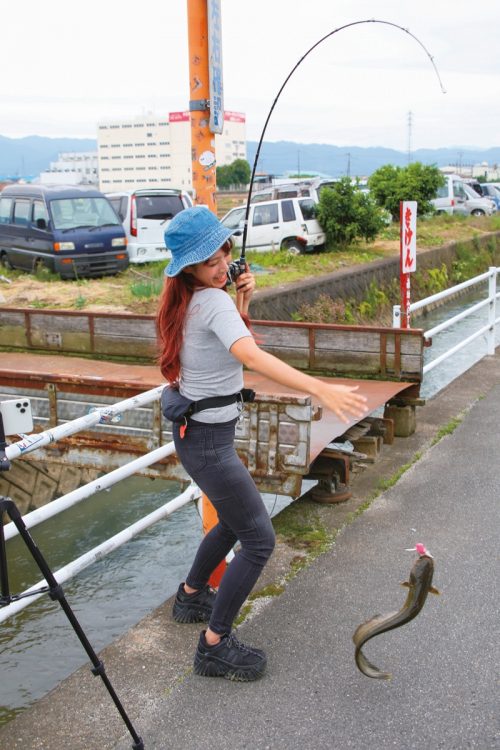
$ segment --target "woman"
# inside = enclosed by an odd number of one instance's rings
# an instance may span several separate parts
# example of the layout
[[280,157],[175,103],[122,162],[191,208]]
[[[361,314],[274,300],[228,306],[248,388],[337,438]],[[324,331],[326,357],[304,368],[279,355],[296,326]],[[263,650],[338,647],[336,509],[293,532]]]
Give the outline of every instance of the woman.
[[[365,412],[365,398],[355,393],[355,387],[328,384],[296,370],[258,347],[248,327],[248,308],[256,282],[248,269],[236,279],[236,304],[226,292],[228,266],[231,260],[231,233],[207,208],[197,206],[183,211],[175,216],[165,233],[165,242],[173,257],[165,271],[167,277],[159,309],[158,324],[161,346],[160,366],[167,381],[178,385],[180,393],[192,401],[238,393],[243,388],[243,364],[285,386],[311,394],[345,421],[347,413],[360,418]],[[218,524],[203,538],[186,581],[180,584],[173,610],[174,619],[179,622],[208,622],[208,628],[201,633],[194,661],[195,674],[245,681],[254,680],[263,674],[266,664],[265,652],[241,644],[231,632],[233,622],[274,548],[274,533],[269,516],[254,482],[234,450],[234,433],[242,402],[234,397],[230,403],[194,413],[185,423],[172,425],[177,454],[187,472],[211,501],[218,514]],[[217,594],[207,584],[210,575],[237,542],[242,546],[226,569]]]

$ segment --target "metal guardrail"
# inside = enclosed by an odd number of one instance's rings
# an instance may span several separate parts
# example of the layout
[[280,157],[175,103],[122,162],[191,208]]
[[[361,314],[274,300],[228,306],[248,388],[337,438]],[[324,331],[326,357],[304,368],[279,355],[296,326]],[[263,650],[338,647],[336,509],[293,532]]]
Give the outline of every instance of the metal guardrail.
[[[10,461],[63,438],[98,424],[108,424],[125,411],[143,406],[159,399],[163,386],[153,389],[116,404],[97,409],[91,413],[43,432],[23,436],[22,439],[6,447],[5,454]],[[174,444],[170,442],[132,461],[24,516],[23,521],[28,529],[40,523],[100,491],[108,488],[142,468],[149,466],[176,452]],[[199,498],[201,493],[195,484],[191,484],[184,492],[164,505],[57,571],[54,575],[58,583],[62,584],[93,563],[115,550],[152,525],[192,501]],[[45,583],[41,580],[20,594],[20,598],[0,609],[0,623],[19,612],[45,593],[39,589]],[[6,541],[19,533],[14,523],[10,522],[4,526],[4,536]]]
[[[495,328],[500,322],[500,317],[496,317],[496,300],[500,298],[500,292],[497,292],[497,276],[500,272],[500,268],[490,267],[488,271],[462,283],[411,304],[409,308],[410,313],[451,297],[462,291],[482,283],[488,280],[488,293],[485,299],[458,314],[453,316],[434,327],[424,332],[424,339],[429,342],[433,336],[452,326],[456,323],[472,315],[482,308],[488,308],[488,322],[468,337],[428,363],[424,365],[423,370],[424,375],[431,370],[481,336],[487,333],[487,343],[485,355],[493,355],[495,351]],[[399,327],[401,318],[401,306],[396,304],[393,308],[393,326]]]

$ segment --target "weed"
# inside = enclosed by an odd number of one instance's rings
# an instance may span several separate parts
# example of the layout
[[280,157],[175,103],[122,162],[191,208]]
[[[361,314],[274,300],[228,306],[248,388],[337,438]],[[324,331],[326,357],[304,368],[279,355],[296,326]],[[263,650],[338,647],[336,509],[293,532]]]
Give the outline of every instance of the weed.
[[284,540],[288,545],[298,549],[304,549],[308,551],[308,556],[316,556],[329,547],[336,534],[330,532],[322,525],[317,508],[312,502],[305,500],[300,500],[293,503],[286,508],[277,516],[272,519],[276,534]]
[[76,299],[74,305],[75,309],[83,309],[87,303],[87,301],[86,297],[85,297],[80,294]]
[[431,445],[434,445],[440,441],[444,437],[453,433],[457,427],[462,421],[465,415],[461,414],[456,417],[451,419],[448,423],[439,429],[436,435],[432,441]]
[[352,314],[348,305],[340,299],[336,300],[327,294],[321,294],[313,304],[306,304],[302,305],[297,313],[292,314],[293,319],[299,321],[327,323],[345,323],[348,316],[352,318]]
[[50,282],[61,281],[60,275],[52,271],[46,266],[41,263],[37,263],[33,270],[33,274],[37,280]]
[[151,279],[149,280],[141,280],[130,284],[129,289],[132,296],[136,298],[147,299],[158,296],[161,292],[163,284],[163,279]]
[[380,289],[375,281],[371,281],[363,301],[359,304],[357,309],[360,315],[364,318],[372,319],[376,317],[382,307],[389,304],[388,298],[385,292],[381,289]]
[[273,583],[268,585],[256,592],[251,594],[249,598],[252,600],[254,600],[258,598],[273,597],[281,595],[285,590],[284,586],[280,584]]

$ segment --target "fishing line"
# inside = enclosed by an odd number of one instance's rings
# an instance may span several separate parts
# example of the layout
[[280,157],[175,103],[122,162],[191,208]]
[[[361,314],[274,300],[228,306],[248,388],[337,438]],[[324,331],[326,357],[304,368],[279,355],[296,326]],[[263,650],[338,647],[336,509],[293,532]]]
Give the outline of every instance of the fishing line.
[[280,88],[273,102],[266,119],[259,141],[253,165],[248,194],[245,213],[240,260],[244,264],[249,213],[253,184],[261,147],[268,124],[277,102],[281,94],[292,75],[309,54],[324,41],[338,32],[350,27],[370,23],[377,23],[393,27],[402,31],[414,39],[424,51],[429,59],[436,74],[442,93],[446,93],[433,57],[421,41],[412,33],[407,29],[393,22],[386,21],[375,19],[366,19],[361,21],[351,22],[335,29],[322,37],[306,51],[306,53],[301,57],[288,74]]

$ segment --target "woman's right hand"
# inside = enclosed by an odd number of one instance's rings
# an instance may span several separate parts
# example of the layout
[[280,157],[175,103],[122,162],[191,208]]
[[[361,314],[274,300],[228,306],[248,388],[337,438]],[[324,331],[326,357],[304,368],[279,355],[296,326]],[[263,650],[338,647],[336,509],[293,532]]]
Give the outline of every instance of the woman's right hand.
[[334,412],[339,419],[346,424],[349,420],[349,416],[353,417],[362,418],[367,414],[367,398],[356,392],[360,386],[350,386],[338,384],[330,384],[319,380],[320,386],[315,392],[324,407]]

